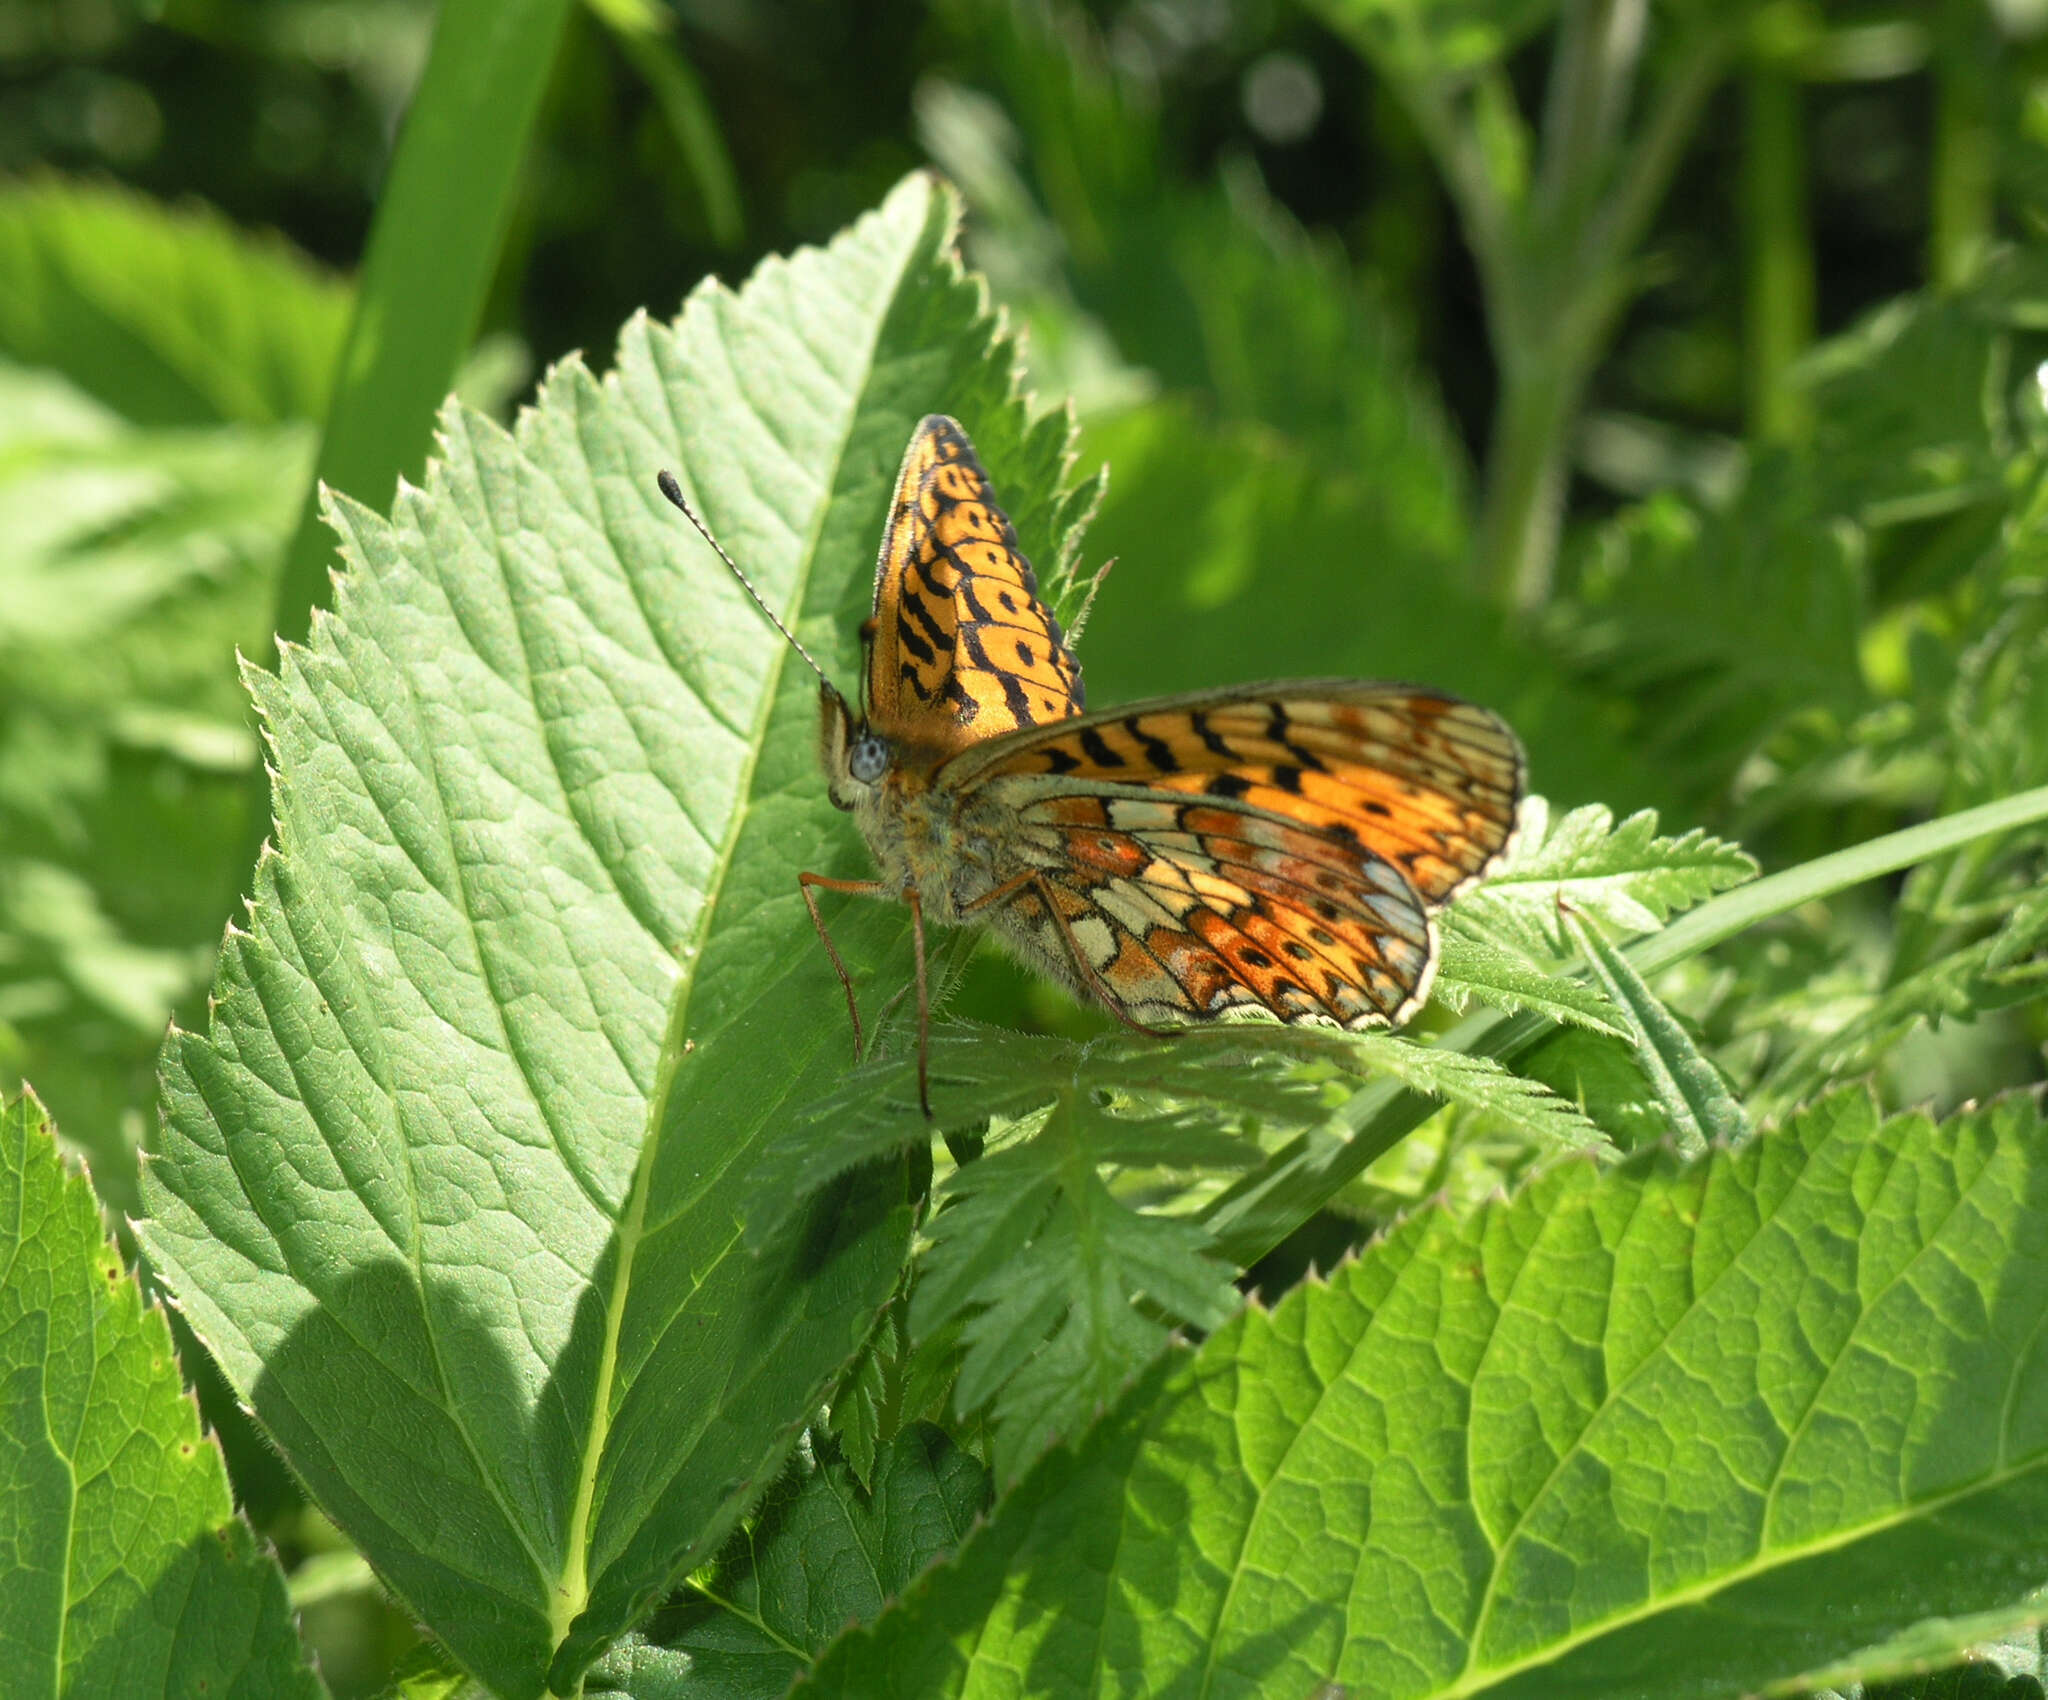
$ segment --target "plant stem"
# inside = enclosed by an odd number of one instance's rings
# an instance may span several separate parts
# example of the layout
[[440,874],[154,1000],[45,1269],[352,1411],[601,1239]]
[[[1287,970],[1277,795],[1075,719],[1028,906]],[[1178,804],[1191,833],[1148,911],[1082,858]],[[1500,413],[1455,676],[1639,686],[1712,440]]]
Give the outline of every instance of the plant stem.
[[1566,494],[1572,431],[1591,364],[1552,358],[1504,364],[1488,452],[1484,493],[1475,546],[1474,570],[1479,589],[1495,601],[1527,613],[1540,608],[1549,595]]
[[1787,372],[1812,340],[1814,328],[1814,263],[1805,202],[1805,150],[1801,84],[1789,71],[1776,63],[1753,64],[1746,78],[1741,186],[1745,269],[1745,404],[1751,435],[1777,442],[1795,441],[1804,435],[1807,414],[1803,398],[1786,384]]
[[1981,0],[1945,0],[1934,61],[1935,115],[1928,266],[1929,279],[1937,290],[1954,291],[1969,281],[1995,235],[1995,137],[1990,114],[1992,66],[1983,50],[1990,26]]
[[1486,286],[1489,324],[1501,381],[1473,562],[1474,586],[1491,601],[1526,614],[1539,609],[1551,595],[1565,503],[1572,430],[1589,381],[1636,286],[1635,257],[1709,97],[1722,78],[1736,35],[1736,24],[1720,19],[1688,43],[1669,84],[1657,92],[1634,136],[1620,133],[1634,84],[1642,37],[1641,9],[1617,0],[1584,0],[1564,17],[1549,102],[1569,102],[1572,113],[1546,112],[1540,194],[1522,207],[1510,240],[1485,241],[1457,196]]

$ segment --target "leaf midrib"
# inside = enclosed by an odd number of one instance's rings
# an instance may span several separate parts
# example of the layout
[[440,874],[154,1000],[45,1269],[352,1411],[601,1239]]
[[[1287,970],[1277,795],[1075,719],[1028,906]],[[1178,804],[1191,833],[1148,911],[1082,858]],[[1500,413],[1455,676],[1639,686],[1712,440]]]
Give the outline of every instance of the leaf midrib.
[[[564,1562],[549,1607],[551,1650],[559,1651],[589,1597],[587,1557],[597,1478],[609,1435],[620,1331],[638,1247],[644,1234],[651,1168],[658,1154],[696,980],[737,847],[755,805],[755,779],[790,657],[787,645],[776,642],[750,734],[738,786],[739,805],[733,813],[706,885],[706,899],[687,941],[675,953],[682,967],[664,1039],[659,1078],[649,1102],[647,1127],[632,1178],[615,1267],[575,1503],[565,1535]],[[903,263],[899,261],[894,279],[875,317],[859,380],[852,386],[802,554],[793,605],[800,612],[808,600],[825,522],[833,508],[853,423],[872,387],[875,351],[902,283]],[[727,1246],[719,1251],[705,1270],[722,1260],[743,1237],[736,1226]]]

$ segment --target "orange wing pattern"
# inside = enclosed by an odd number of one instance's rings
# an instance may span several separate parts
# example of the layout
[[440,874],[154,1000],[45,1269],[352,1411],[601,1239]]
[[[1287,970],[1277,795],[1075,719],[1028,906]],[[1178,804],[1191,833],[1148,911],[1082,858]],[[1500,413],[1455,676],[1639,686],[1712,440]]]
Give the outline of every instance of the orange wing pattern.
[[1036,577],[964,431],[950,418],[934,414],[920,423],[903,460],[877,565],[873,616],[866,626],[868,718],[882,735],[944,754],[996,736],[1066,719],[1081,712],[1084,700],[1079,668],[1052,613],[1038,600]]
[[1437,953],[1431,914],[1493,867],[1509,843],[1522,782],[1522,753],[1510,730],[1492,714],[1436,692],[1330,680],[1174,698],[1003,739],[956,757],[938,773],[939,786],[986,793],[1015,818],[1017,854],[1040,874],[994,921],[1032,961],[1073,985],[1107,996],[1131,1019],[1205,1019],[1260,1007],[1281,1019],[1363,1027],[1402,1022],[1426,999]]

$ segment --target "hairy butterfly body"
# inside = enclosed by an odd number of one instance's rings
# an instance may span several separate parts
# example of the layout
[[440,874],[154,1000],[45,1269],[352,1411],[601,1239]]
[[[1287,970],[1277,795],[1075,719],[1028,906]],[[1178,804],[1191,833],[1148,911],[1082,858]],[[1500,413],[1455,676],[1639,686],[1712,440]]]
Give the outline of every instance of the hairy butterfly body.
[[[1331,679],[1259,684],[1168,697],[1089,715],[1080,671],[963,429],[936,414],[918,426],[901,466],[880,551],[859,710],[826,680],[821,689],[821,755],[832,802],[851,813],[879,868],[872,882],[799,876],[809,910],[846,990],[859,1047],[860,1025],[852,984],[816,909],[816,887],[906,902],[912,914],[920,1020],[919,1091],[927,1113],[924,923],[987,925],[1023,962],[1137,1027],[1259,1016],[1356,1029],[1402,1023],[1426,1001],[1438,951],[1433,914],[1491,870],[1509,844],[1524,773],[1515,735],[1492,712],[1422,687]],[[688,514],[671,477],[662,488]]]

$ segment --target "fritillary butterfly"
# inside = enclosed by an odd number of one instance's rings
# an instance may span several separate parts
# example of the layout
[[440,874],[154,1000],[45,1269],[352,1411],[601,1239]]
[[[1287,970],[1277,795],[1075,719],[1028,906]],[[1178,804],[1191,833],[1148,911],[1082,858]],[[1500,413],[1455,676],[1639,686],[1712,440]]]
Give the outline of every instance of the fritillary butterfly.
[[[1432,689],[1335,679],[1255,684],[1160,698],[1087,714],[1081,672],[963,428],[936,414],[919,424],[903,460],[879,554],[861,708],[823,681],[820,747],[832,803],[853,815],[881,873],[868,882],[799,875],[812,918],[845,988],[859,1052],[862,1029],[852,983],[817,910],[817,888],[906,902],[912,917],[920,1027],[919,1096],[929,1117],[924,923],[987,925],[1023,962],[1138,1028],[1257,1015],[1355,1030],[1402,1023],[1426,1002],[1438,952],[1433,915],[1495,866],[1511,837],[1525,766],[1517,738],[1495,714]],[[718,551],[784,636],[817,667],[722,549]],[[667,472],[661,489],[704,532]]]

